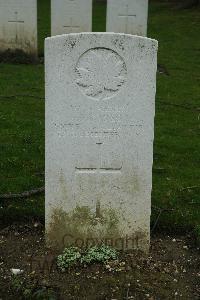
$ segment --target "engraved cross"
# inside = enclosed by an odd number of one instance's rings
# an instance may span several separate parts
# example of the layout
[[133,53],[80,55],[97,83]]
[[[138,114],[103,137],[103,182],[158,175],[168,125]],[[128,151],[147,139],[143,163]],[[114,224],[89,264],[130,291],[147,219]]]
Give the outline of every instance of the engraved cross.
[[95,174],[99,175],[111,173],[111,174],[115,173],[121,174],[121,171],[122,167],[110,167],[112,166],[106,167],[102,162],[102,156],[101,147],[103,143],[96,143],[99,147],[99,158],[98,165],[95,167],[76,167],[76,173],[83,174]]
[[18,20],[18,12],[13,13],[15,14],[15,20],[10,20],[7,22],[12,23],[24,23],[24,21],[20,20]]
[[126,3],[126,14],[119,14],[118,16],[121,18],[125,18],[126,25],[125,26],[125,32],[128,32],[128,28],[129,22],[130,20],[136,17],[136,14],[129,14],[129,5],[130,4]]
[[62,26],[65,28],[69,28],[69,29],[72,34],[73,30],[73,29],[79,28],[81,26],[73,25],[73,19],[71,16],[70,21],[70,25],[66,25]]
[[[91,174],[97,175],[97,178],[104,174],[116,174],[120,175],[121,174],[122,166],[116,167],[118,166],[114,167],[109,166],[109,167],[104,166],[104,164],[102,158],[102,142],[98,142],[100,143],[95,143],[98,145],[99,153],[99,160],[96,167],[75,167],[75,172],[78,174],[82,174],[86,175]],[[100,198],[99,200],[97,196],[96,203],[96,214],[95,218],[99,219],[100,217],[101,219],[101,207]],[[99,181],[98,178],[97,180]]]
[[23,24],[26,23],[22,20],[19,20],[18,17],[18,13],[16,10],[14,14],[15,16],[14,20],[9,20],[8,23],[12,23],[16,25],[15,27],[16,29],[16,43],[18,39],[18,26],[19,24]]

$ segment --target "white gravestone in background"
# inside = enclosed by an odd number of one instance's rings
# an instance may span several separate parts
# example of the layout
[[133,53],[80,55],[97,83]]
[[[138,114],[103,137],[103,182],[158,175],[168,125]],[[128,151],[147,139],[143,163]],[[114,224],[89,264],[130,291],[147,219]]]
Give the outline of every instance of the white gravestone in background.
[[92,0],[51,0],[51,36],[58,35],[69,33],[84,32],[88,32],[92,31]]
[[147,36],[147,30],[148,8],[148,0],[108,0],[107,5],[107,32],[120,32],[125,33],[142,36]]
[[51,245],[62,247],[69,245],[80,246],[107,241],[115,247],[125,249],[134,248],[148,251],[149,243],[151,203],[152,171],[154,127],[154,108],[156,84],[157,54],[157,41],[146,38],[122,34],[100,33],[85,33],[64,35],[46,39],[46,187],[46,226],[47,238]]
[[5,51],[9,49],[14,50],[18,49],[22,50],[28,54],[35,56],[37,55],[37,0],[0,0],[0,51]]

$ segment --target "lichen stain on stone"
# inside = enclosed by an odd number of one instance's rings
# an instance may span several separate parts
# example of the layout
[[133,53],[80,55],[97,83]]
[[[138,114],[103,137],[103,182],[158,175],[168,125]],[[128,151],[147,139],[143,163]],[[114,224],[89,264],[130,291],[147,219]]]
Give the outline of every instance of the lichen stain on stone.
[[120,38],[117,38],[113,40],[113,44],[117,47],[123,51],[125,49],[124,44],[124,40],[121,36]]
[[118,215],[113,209],[101,209],[101,218],[97,218],[91,211],[89,207],[85,206],[77,206],[72,212],[68,213],[61,209],[54,209],[52,214],[51,221],[48,227],[47,236],[48,244],[57,250],[61,250],[70,244],[70,245],[83,247],[88,246],[88,241],[90,241],[94,244],[98,243],[103,240],[108,239],[113,239],[120,238],[121,234],[119,233],[118,226],[119,222]]
[[[26,53],[32,55],[37,55],[37,41],[34,35],[29,35],[28,38],[26,36],[24,32],[24,29],[19,29],[19,32],[17,32],[15,38],[11,39],[7,41],[8,45],[8,49],[12,48],[10,49],[20,49]],[[10,44],[10,47],[9,46]]]
[[[38,62],[37,56],[37,52],[28,53],[23,50],[17,48],[15,49],[8,49],[4,51],[0,51],[0,62],[20,63],[24,63],[25,64],[30,63],[34,64]],[[0,42],[0,46],[1,48],[1,44]]]
[[132,175],[134,176],[126,177],[122,178],[122,182],[121,186],[123,187],[123,191],[128,193],[134,195],[135,193],[140,191],[140,181],[137,175]]
[[67,37],[69,38],[66,40],[65,46],[71,50],[74,50],[72,49],[76,46],[76,42],[77,43],[75,39],[71,37]]
[[63,171],[61,170],[59,178],[59,182],[60,188],[59,190],[61,190],[62,198],[63,201],[67,201],[68,196],[66,182],[67,182]]

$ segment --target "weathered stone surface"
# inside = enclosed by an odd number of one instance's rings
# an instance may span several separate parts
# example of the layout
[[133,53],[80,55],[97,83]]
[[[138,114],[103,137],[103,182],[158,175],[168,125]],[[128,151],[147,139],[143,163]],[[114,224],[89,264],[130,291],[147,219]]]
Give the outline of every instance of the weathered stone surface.
[[157,53],[157,41],[146,38],[123,34],[99,33],[85,33],[64,35],[46,39],[46,228],[48,240],[52,245],[62,247],[69,245],[77,245],[84,246],[88,244],[109,241],[114,246],[125,249],[132,248],[141,249],[147,252],[149,245],[151,196],[154,125],[154,107],[156,83]]
[[142,36],[147,36],[147,30],[148,8],[148,0],[108,0],[107,5],[107,32],[120,32],[125,33]]
[[88,32],[92,31],[92,0],[51,0],[51,36],[69,33]]
[[35,56],[37,55],[37,0],[0,0],[0,51],[5,51],[9,49],[13,50],[18,49],[22,50],[26,53]]

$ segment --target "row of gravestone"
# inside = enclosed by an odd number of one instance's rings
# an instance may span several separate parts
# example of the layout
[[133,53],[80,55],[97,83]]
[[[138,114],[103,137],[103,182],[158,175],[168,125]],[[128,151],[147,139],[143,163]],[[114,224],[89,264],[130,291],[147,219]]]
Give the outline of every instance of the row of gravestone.
[[[37,56],[37,0],[0,0],[0,51],[4,51],[8,49],[20,49],[29,54]],[[51,36],[68,33],[83,32],[92,32],[92,0],[51,0]],[[148,0],[108,0],[107,9],[107,32],[119,32],[146,36],[147,28]]]

